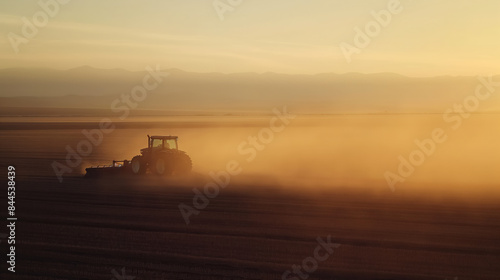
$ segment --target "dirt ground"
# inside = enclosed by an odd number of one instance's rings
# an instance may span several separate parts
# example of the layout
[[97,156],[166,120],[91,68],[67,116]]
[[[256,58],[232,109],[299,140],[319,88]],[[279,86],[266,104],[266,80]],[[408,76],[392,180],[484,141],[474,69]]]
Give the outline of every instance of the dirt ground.
[[[473,199],[460,195],[426,192],[413,193],[402,187],[395,192],[373,188],[344,186],[314,188],[314,184],[303,185],[301,180],[284,182],[267,174],[258,173],[248,165],[241,175],[234,176],[228,186],[220,191],[199,214],[190,216],[190,225],[186,224],[179,210],[179,204],[193,205],[194,189],[202,190],[210,178],[203,168],[209,157],[187,140],[183,146],[193,158],[195,169],[191,175],[181,178],[133,177],[110,177],[98,179],[84,179],[79,170],[65,176],[61,184],[50,167],[53,160],[64,160],[66,145],[75,145],[80,138],[79,131],[63,127],[25,127],[17,129],[3,125],[0,136],[0,164],[6,173],[6,166],[15,165],[16,172],[16,273],[8,272],[5,260],[8,248],[4,238],[0,244],[2,261],[0,279],[276,279],[500,279],[500,206],[496,197],[475,194]],[[338,246],[308,274],[302,269],[302,277],[293,273],[283,278],[284,272],[314,256],[319,243],[318,239],[327,240],[329,236]],[[121,154],[100,152],[110,147],[132,144],[120,140],[118,132],[88,158],[91,163],[118,158]],[[144,136],[147,129],[135,128],[125,134],[136,134],[139,149],[145,143]],[[0,197],[6,215],[6,186]],[[138,148],[134,147],[126,156],[137,154]],[[224,162],[232,157],[214,160]],[[175,134],[185,133],[180,129]]]

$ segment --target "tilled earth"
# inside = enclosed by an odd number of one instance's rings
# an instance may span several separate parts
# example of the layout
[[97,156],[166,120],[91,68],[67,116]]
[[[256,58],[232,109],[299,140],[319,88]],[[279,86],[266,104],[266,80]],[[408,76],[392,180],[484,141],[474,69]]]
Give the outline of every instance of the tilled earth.
[[[197,215],[192,216],[187,226],[178,208],[180,202],[192,206],[193,187],[201,188],[205,178],[196,174],[184,180],[160,179],[154,177],[87,179],[70,176],[60,185],[54,177],[31,177],[18,179],[16,195],[17,222],[16,231],[16,273],[7,272],[5,260],[2,265],[2,279],[281,279],[284,272],[292,269],[292,265],[302,265],[304,258],[313,257],[319,238],[341,244],[323,261],[317,261],[317,270],[310,266],[311,273],[300,272],[312,279],[500,279],[500,207],[493,204],[472,204],[454,200],[436,202],[396,195],[378,195],[360,191],[342,190],[315,192],[291,192],[271,186],[254,188],[235,182],[224,189]],[[293,273],[282,279],[303,279],[298,275]],[[1,242],[3,260],[7,251],[6,242]]]

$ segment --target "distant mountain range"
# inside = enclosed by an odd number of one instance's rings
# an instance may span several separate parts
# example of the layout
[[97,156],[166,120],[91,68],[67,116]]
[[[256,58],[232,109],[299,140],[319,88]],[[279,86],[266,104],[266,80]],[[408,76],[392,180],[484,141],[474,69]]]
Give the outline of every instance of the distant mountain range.
[[[465,97],[474,93],[475,87],[480,83],[476,77],[461,76],[457,77],[446,76],[423,78],[408,77],[391,73],[365,74],[354,73],[340,74],[328,73],[312,75],[294,75],[271,73],[238,73],[232,74],[187,72],[177,69],[161,70],[170,74],[144,101],[138,103],[137,109],[182,112],[211,111],[215,112],[270,111],[273,107],[286,105],[298,113],[399,113],[404,112],[413,113],[442,112],[455,103],[462,102]],[[129,71],[121,69],[98,69],[87,66],[67,70],[11,68],[0,70],[0,107],[109,109],[113,101],[123,95],[128,95],[134,86],[141,85],[147,71]],[[481,104],[480,111],[498,111],[500,107],[500,97],[493,96]],[[500,76],[495,76],[494,80],[500,81]]]

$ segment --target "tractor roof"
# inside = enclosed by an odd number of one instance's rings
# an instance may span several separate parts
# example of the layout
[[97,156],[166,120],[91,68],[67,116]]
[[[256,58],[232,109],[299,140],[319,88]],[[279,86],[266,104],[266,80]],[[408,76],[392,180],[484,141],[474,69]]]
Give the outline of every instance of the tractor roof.
[[155,139],[178,139],[178,136],[150,136],[150,138]]

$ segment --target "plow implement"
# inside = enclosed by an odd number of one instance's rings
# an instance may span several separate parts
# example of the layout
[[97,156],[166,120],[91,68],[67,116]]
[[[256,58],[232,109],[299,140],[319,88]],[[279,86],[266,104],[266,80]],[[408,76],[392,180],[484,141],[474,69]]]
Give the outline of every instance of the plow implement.
[[129,160],[117,161],[113,160],[112,164],[110,165],[104,165],[92,166],[85,169],[86,171],[85,177],[100,177],[110,175],[115,175],[131,173],[130,162]]

